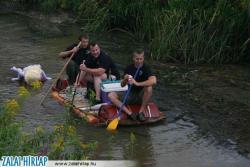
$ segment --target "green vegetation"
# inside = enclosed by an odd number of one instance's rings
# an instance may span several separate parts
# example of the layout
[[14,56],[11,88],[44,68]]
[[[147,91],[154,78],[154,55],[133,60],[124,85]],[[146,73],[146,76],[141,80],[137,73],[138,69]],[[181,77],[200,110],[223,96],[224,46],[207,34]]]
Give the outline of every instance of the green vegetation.
[[170,0],[166,1],[160,0],[139,0],[135,1],[129,0],[93,0],[91,1],[85,0],[20,0],[18,2],[27,9],[36,9],[48,13],[64,10],[75,14],[78,21],[87,31],[101,31],[118,29],[129,34],[138,41],[143,41],[147,43],[150,50],[151,59],[166,62],[175,62],[189,64],[195,64],[208,63],[212,64],[231,63],[236,63],[245,62],[250,60],[248,56],[250,45],[249,33],[250,21],[250,0],[239,0],[235,1],[229,0]]
[[[30,92],[24,87],[20,87],[18,94],[18,99],[7,100],[0,108],[0,156],[9,155],[15,155],[19,156],[28,155],[45,155],[49,156],[49,159],[63,159],[78,160],[82,159],[86,160],[92,157],[93,153],[96,149],[98,142],[87,143],[83,143],[78,136],[75,128],[73,123],[68,119],[69,115],[66,115],[66,123],[55,125],[52,132],[47,131],[46,132],[42,126],[37,126],[33,131],[31,128],[32,133],[28,134],[21,130],[22,123],[17,123],[14,120],[15,116],[18,112],[21,106],[20,105],[21,101],[30,96]],[[38,85],[34,85],[33,89],[37,89]]]
[[136,141],[136,137],[133,132],[131,132],[130,137],[129,150],[130,148],[131,153],[134,153],[135,149]]
[[[30,129],[30,133],[22,131],[22,126],[24,122],[16,122],[15,117],[21,108],[21,105],[24,100],[31,96],[31,93],[23,86],[18,89],[18,95],[17,99],[7,100],[0,108],[0,156],[9,155],[21,156],[30,155],[48,156],[52,160],[86,160],[95,158],[95,153],[97,149],[98,145],[98,141],[89,142],[87,143],[82,141],[82,139],[77,133],[75,126],[79,123],[79,119],[76,120],[72,119],[69,111],[64,113],[64,123],[55,125],[50,131],[45,129],[43,126],[39,125],[33,129]],[[136,137],[132,132],[130,135],[129,151],[133,153],[135,148],[136,142]],[[37,90],[39,84],[34,84],[31,90]],[[109,143],[113,143],[114,138],[113,134],[109,139]],[[70,105],[65,108],[71,110]],[[107,151],[108,155],[111,153]],[[108,156],[112,159],[111,155]]]

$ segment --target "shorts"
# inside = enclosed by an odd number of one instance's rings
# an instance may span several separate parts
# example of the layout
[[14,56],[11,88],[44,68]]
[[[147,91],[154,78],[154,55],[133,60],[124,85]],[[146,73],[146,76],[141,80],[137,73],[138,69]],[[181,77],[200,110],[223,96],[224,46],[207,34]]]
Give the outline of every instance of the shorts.
[[[143,91],[139,91],[141,92],[130,92],[126,101],[125,100],[125,104],[129,105],[136,104],[140,104],[142,103],[143,95]],[[121,101],[122,103],[124,99],[127,92],[127,91],[125,92],[117,92],[117,94],[119,98]]]

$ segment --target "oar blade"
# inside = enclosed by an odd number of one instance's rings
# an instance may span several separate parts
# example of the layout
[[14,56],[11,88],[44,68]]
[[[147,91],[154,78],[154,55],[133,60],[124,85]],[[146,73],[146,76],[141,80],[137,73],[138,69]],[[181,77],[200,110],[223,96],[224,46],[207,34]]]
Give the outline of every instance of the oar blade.
[[116,118],[112,120],[109,124],[107,128],[107,130],[116,130],[119,122],[119,120],[120,119]]

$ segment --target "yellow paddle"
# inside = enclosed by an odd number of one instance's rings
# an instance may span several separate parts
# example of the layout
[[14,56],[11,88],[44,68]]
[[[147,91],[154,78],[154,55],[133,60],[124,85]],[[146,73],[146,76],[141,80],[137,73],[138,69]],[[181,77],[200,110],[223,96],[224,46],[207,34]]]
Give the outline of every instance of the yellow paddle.
[[[112,120],[109,124],[107,128],[107,130],[116,130],[121,116],[122,109],[124,106],[130,92],[132,87],[132,85],[129,85],[128,91],[127,91],[122,103],[121,107],[120,107],[118,112],[118,116]],[[134,80],[137,76],[139,72],[140,67],[137,67],[136,73],[135,73],[134,78]]]

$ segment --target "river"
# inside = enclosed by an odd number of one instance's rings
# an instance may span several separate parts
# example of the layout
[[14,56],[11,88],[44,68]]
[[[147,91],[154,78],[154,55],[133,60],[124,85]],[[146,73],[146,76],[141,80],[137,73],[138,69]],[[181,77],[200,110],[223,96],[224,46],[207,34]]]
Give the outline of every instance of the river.
[[[124,128],[120,128],[116,134],[112,135],[103,128],[87,125],[77,124],[77,131],[80,137],[85,141],[98,141],[98,149],[94,158],[99,160],[112,159],[118,160],[129,159],[138,161],[139,166],[180,167],[217,167],[247,167],[250,163],[250,159],[238,153],[235,149],[235,145],[221,145],[210,135],[201,133],[199,126],[194,124],[192,118],[185,116],[178,118],[182,114],[193,108],[183,100],[180,97],[172,88],[162,86],[160,81],[155,89],[153,100],[157,102],[161,111],[165,113],[168,117],[166,121],[155,125]],[[65,25],[63,33],[55,36],[49,34],[45,31],[41,32],[32,29],[29,18],[17,15],[9,14],[0,14],[0,62],[1,60],[0,74],[2,78],[0,81],[0,103],[4,102],[6,99],[15,98],[19,84],[20,83],[11,81],[11,78],[15,76],[14,72],[10,71],[11,66],[22,67],[33,64],[41,64],[48,76],[56,78],[64,63],[57,56],[60,51],[70,44],[75,41],[80,30],[76,25]],[[36,92],[32,92],[33,96],[25,101],[21,110],[17,117],[18,121],[23,121],[23,130],[28,132],[33,130],[34,126],[41,125],[51,130],[55,124],[63,122],[64,120],[63,114],[67,111],[49,97],[45,99],[45,107],[39,106],[40,101],[53,81],[47,81],[41,90]],[[91,34],[91,37],[100,42],[103,49],[112,55],[114,55],[118,61],[128,57],[125,51],[131,44],[128,38],[118,34],[109,34]],[[135,148],[134,151],[129,150],[130,136],[132,131],[136,138]],[[110,141],[111,135],[113,138],[111,143]]]

